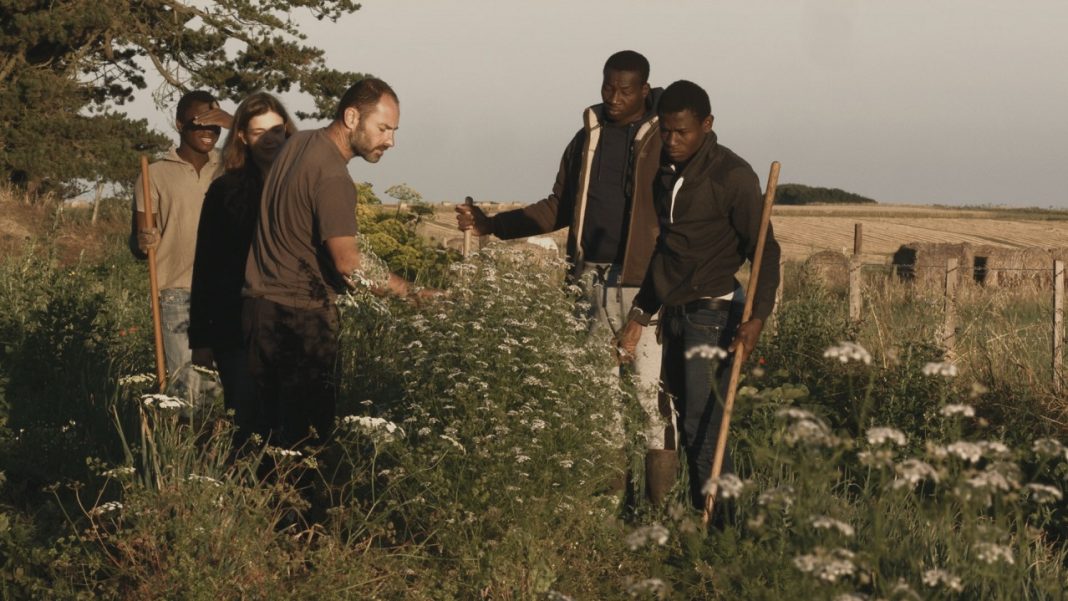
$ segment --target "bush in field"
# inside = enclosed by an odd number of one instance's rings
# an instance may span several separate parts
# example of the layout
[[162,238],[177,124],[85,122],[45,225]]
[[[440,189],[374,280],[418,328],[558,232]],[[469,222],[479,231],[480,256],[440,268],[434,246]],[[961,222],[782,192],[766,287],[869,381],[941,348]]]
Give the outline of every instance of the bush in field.
[[392,271],[424,286],[442,287],[447,286],[449,265],[460,258],[459,252],[435,247],[416,234],[416,225],[428,207],[418,192],[404,184],[388,188],[387,193],[412,205],[410,211],[382,211],[381,202],[374,192],[370,183],[359,183],[357,187],[357,212],[361,241],[387,264]]

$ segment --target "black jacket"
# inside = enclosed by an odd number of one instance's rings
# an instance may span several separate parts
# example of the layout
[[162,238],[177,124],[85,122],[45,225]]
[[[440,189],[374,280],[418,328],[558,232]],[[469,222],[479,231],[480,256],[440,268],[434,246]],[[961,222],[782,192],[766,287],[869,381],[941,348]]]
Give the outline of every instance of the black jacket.
[[[748,163],[727,148],[719,145],[714,132],[709,132],[700,148],[679,175],[670,161],[663,157],[659,175],[654,182],[654,201],[660,224],[660,234],[645,279],[633,304],[650,316],[664,306],[680,306],[700,298],[724,296],[737,287],[736,273],[746,260],[753,261],[763,208],[763,200],[758,177]],[[770,315],[780,278],[779,265],[781,251],[769,224],[752,317],[764,320]]]
[[212,183],[205,197],[198,229],[190,297],[190,322],[188,332],[190,348],[234,349],[244,347],[241,320],[242,288],[244,284],[246,263],[251,245],[260,204],[263,181],[256,167],[250,167],[244,171],[225,173]]
[[[511,239],[547,233],[568,227],[567,254],[575,275],[581,272],[584,260],[581,244],[593,159],[605,121],[603,104],[596,104],[584,110],[584,127],[579,130],[565,149],[551,194],[547,198],[523,208],[492,216],[493,234],[502,239]],[[658,165],[661,146],[655,104],[662,90],[655,87],[647,100],[647,112],[641,121],[630,151],[631,165],[627,166],[630,197],[630,213],[627,217],[625,251],[622,261],[622,284],[630,286],[638,286],[644,277],[657,235],[657,222],[650,193]]]

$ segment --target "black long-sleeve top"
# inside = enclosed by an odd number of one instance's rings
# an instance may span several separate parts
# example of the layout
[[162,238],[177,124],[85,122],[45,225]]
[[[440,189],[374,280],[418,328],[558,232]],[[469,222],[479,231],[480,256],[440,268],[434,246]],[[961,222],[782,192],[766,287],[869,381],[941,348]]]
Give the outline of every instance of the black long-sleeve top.
[[191,290],[190,308],[189,343],[191,348],[233,349],[243,347],[241,320],[242,288],[244,284],[246,263],[253,237],[263,185],[262,175],[253,165],[243,170],[226,173],[214,181],[206,194],[198,229]]
[[[663,157],[661,170],[654,182],[654,201],[660,225],[660,234],[643,284],[633,304],[650,316],[664,306],[679,306],[701,298],[714,298],[728,294],[737,286],[736,273],[746,260],[754,258],[763,208],[763,201],[758,178],[748,163],[727,148],[719,145],[714,132],[709,132],[699,150],[679,174],[667,158]],[[763,320],[770,316],[780,278],[779,265],[781,251],[769,224],[752,316]]]

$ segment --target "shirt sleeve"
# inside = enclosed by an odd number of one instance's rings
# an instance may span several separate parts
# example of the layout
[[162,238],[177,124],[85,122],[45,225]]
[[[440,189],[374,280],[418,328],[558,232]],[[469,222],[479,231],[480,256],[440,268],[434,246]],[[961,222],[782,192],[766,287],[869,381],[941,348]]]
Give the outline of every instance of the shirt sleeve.
[[328,177],[321,181],[316,192],[315,205],[315,216],[317,228],[323,242],[329,238],[349,236],[356,236],[358,231],[356,217],[356,189],[351,179],[345,176]]
[[[763,210],[763,198],[757,176],[752,171],[738,169],[733,172],[730,184],[733,191],[733,201],[731,209],[731,221],[740,239],[745,256],[750,262],[754,260]],[[774,306],[775,296],[780,282],[780,261],[781,251],[769,221],[753,307],[752,317],[767,320]]]

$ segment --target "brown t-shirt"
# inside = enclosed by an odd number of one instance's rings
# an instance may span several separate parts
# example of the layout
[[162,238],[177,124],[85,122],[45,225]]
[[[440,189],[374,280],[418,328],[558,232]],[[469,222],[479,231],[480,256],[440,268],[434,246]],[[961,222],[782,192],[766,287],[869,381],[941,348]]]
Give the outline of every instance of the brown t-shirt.
[[323,129],[296,133],[287,142],[272,166],[265,181],[258,223],[246,267],[244,296],[265,298],[276,303],[296,308],[312,309],[330,306],[345,286],[324,244],[328,238],[357,235],[356,206],[356,190],[341,153]]

